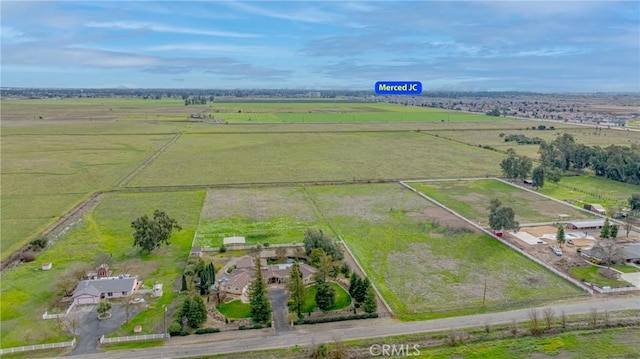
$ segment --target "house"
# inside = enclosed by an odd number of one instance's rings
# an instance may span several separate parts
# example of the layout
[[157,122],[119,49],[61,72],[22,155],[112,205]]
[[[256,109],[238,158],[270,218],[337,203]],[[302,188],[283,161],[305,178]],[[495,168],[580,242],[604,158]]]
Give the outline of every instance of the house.
[[596,219],[592,220],[574,221],[567,223],[567,228],[573,230],[594,230],[601,229],[604,225],[605,220],[603,219]]
[[76,305],[89,304],[97,304],[102,299],[109,299],[127,297],[139,288],[140,284],[136,278],[133,278],[121,276],[122,277],[111,277],[92,280],[84,280],[79,283],[72,296],[73,301]]
[[[237,260],[235,269],[223,277],[219,281],[219,286],[225,293],[233,295],[241,295],[247,290],[249,285],[256,275],[254,259],[248,255]],[[268,284],[282,284],[288,281],[293,263],[267,265],[266,259],[261,258],[261,265],[263,272],[263,277]],[[304,285],[312,284],[314,281],[314,275],[317,271],[317,269],[305,263],[299,263]]]
[[599,204],[585,204],[583,207],[583,208],[588,210],[597,214],[604,215],[606,214],[606,209],[605,211],[604,207]]
[[622,246],[620,250],[620,254],[623,259],[627,262],[633,262],[639,264],[640,264],[640,243],[630,243],[632,244],[627,244]]

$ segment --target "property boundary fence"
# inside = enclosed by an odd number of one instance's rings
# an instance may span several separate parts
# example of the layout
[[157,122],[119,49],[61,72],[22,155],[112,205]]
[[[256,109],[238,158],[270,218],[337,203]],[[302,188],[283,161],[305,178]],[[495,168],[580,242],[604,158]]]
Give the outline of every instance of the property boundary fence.
[[112,343],[124,342],[139,341],[151,340],[158,339],[163,339],[167,340],[171,336],[167,333],[162,333],[160,334],[153,334],[141,335],[129,336],[109,338],[105,338],[103,334],[99,341],[101,344]]
[[67,316],[74,307],[75,306],[75,302],[74,301],[64,313],[53,314],[49,314],[46,310],[45,312],[42,316],[42,319],[54,319],[63,318]]
[[593,294],[593,290],[577,280],[561,272],[545,263],[537,258],[522,250],[516,246],[501,238],[484,228],[437,201],[400,180],[400,184],[417,194],[442,208],[488,235],[521,254],[527,258],[537,263],[557,275],[566,280],[590,294]]
[[636,291],[640,290],[640,288],[634,286],[622,287],[617,287],[613,288],[609,287],[600,287],[596,285],[593,285],[594,290],[600,293],[614,293],[621,292]]
[[62,342],[43,344],[39,344],[27,346],[10,348],[0,349],[0,355],[29,351],[58,348],[71,347],[75,346],[76,340],[74,337],[71,341],[67,342]]

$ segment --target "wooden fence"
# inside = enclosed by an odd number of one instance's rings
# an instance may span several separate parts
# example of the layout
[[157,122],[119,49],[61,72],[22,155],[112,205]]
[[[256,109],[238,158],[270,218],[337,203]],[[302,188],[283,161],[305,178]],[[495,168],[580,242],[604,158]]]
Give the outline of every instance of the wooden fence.
[[27,346],[10,348],[0,349],[0,355],[4,355],[6,354],[22,352],[38,350],[60,348],[68,347],[72,347],[76,345],[76,340],[74,337],[73,340],[68,342],[60,342],[56,343],[40,344]]
[[159,339],[169,339],[170,335],[167,333],[163,334],[155,334],[141,335],[129,336],[109,338],[105,338],[104,335],[99,340],[101,344],[122,342],[141,341]]

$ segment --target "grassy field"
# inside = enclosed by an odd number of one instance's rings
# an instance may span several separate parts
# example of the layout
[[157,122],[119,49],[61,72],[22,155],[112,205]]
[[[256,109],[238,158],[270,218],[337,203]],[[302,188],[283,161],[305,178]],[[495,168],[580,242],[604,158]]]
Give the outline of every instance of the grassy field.
[[[334,305],[327,311],[337,310],[345,308],[351,304],[351,298],[347,291],[338,284],[333,282],[328,283],[334,288],[335,292],[335,296]],[[315,301],[315,297],[317,293],[317,285],[313,285],[305,288],[305,294],[304,303],[302,307],[302,313],[309,313],[314,311],[318,309]]]
[[244,236],[248,244],[258,244],[301,243],[306,229],[313,228],[328,229],[326,225],[318,218],[305,194],[303,189],[292,187],[279,188],[215,189],[208,192],[203,206],[195,242],[199,246],[219,247],[222,243],[224,237],[237,236]]
[[516,215],[516,220],[521,223],[553,222],[559,220],[559,214],[567,214],[569,219],[576,219],[595,218],[595,216],[578,210],[564,204],[559,203],[496,180],[488,179],[486,180],[462,181],[453,181],[408,183],[414,188],[433,198],[437,201],[456,211],[463,216],[483,226],[488,226],[488,217],[489,213],[488,206],[492,198],[498,198],[503,205],[512,207]]
[[141,163],[144,158],[168,141],[170,137],[166,135],[137,136],[133,135],[103,136],[73,136],[52,135],[48,136],[2,136],[2,153],[1,174],[2,190],[1,194],[2,240],[0,255],[4,259],[74,206],[95,191],[108,188],[116,183],[121,177]]
[[[378,185],[357,185],[309,188],[309,191],[332,226],[337,229],[382,295],[399,318],[405,320],[418,320],[520,307],[564,297],[580,295],[581,291],[488,236],[472,232],[459,221],[427,201],[395,184]],[[482,306],[486,280],[486,304]]]
[[[41,315],[48,310],[54,295],[54,285],[58,277],[82,263],[92,264],[97,253],[106,252],[112,254],[115,263],[113,269],[116,274],[124,268],[130,273],[139,275],[147,286],[152,286],[155,282],[164,283],[164,297],[139,314],[122,328],[122,333],[131,334],[134,324],[142,324],[145,332],[152,332],[161,325],[163,312],[159,305],[170,303],[174,296],[172,289],[182,271],[182,266],[188,255],[197,222],[198,214],[204,198],[204,192],[165,192],[167,193],[107,194],[94,211],[84,217],[82,223],[68,232],[37,257],[36,261],[23,264],[17,268],[3,273],[0,299],[1,303],[2,331],[0,339],[2,347],[20,346],[27,343],[53,342],[71,339],[56,328],[56,320],[42,320]],[[161,248],[148,255],[140,256],[132,244],[130,222],[144,213],[151,214],[155,208],[162,209],[177,220],[184,229],[171,237],[171,245]],[[53,268],[46,272],[39,269],[45,262],[53,262]]]
[[218,311],[228,318],[232,319],[236,319],[249,318],[251,315],[251,308],[249,304],[242,303],[240,300],[233,300],[233,301],[219,305],[217,307]]
[[601,177],[590,175],[563,177],[557,186],[554,184],[549,184],[542,188],[540,192],[549,196],[563,200],[568,200],[580,207],[588,203],[600,203],[608,209],[610,213],[621,206],[628,207],[628,199],[634,193],[640,193],[640,186],[618,182]]
[[145,170],[131,182],[130,186],[154,186],[199,184],[301,181],[341,180],[345,181],[382,178],[445,178],[465,176],[484,176],[488,174],[499,174],[499,163],[505,155],[416,133],[406,132],[392,132],[384,133],[363,132],[359,133],[303,133],[289,134],[285,133],[271,134],[184,135]]
[[632,144],[640,144],[640,136],[637,132],[608,129],[597,129],[590,127],[579,126],[572,125],[543,123],[546,127],[555,126],[556,130],[530,130],[531,126],[538,126],[540,123],[532,122],[521,122],[523,127],[520,129],[498,129],[494,130],[488,129],[482,131],[468,130],[463,129],[454,131],[447,131],[429,132],[440,135],[438,136],[459,141],[475,146],[491,146],[499,150],[505,151],[509,148],[513,148],[518,154],[525,155],[534,158],[539,158],[538,150],[540,145],[520,145],[515,142],[505,142],[503,137],[499,134],[510,135],[521,134],[531,138],[538,137],[546,141],[551,142],[558,136],[565,132],[570,134],[575,138],[576,142],[585,144],[591,146],[598,146],[605,147],[613,144],[618,145],[630,146]]

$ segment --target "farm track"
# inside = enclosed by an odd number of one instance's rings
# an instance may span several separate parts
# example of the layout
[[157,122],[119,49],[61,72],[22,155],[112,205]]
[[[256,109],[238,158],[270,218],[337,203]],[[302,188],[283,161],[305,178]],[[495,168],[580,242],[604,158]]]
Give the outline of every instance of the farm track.
[[[48,237],[51,241],[51,237],[55,237],[62,232],[67,229],[89,212],[101,201],[104,192],[96,192],[62,216],[40,234],[40,236]],[[11,267],[20,260],[16,258],[15,254],[19,253],[31,245],[27,243],[19,250],[0,263],[0,271]]]
[[128,173],[127,175],[117,182],[116,187],[124,187],[157,158],[161,154],[171,145],[177,141],[183,133],[177,133],[166,143],[157,150],[150,156],[144,160],[141,164]]

